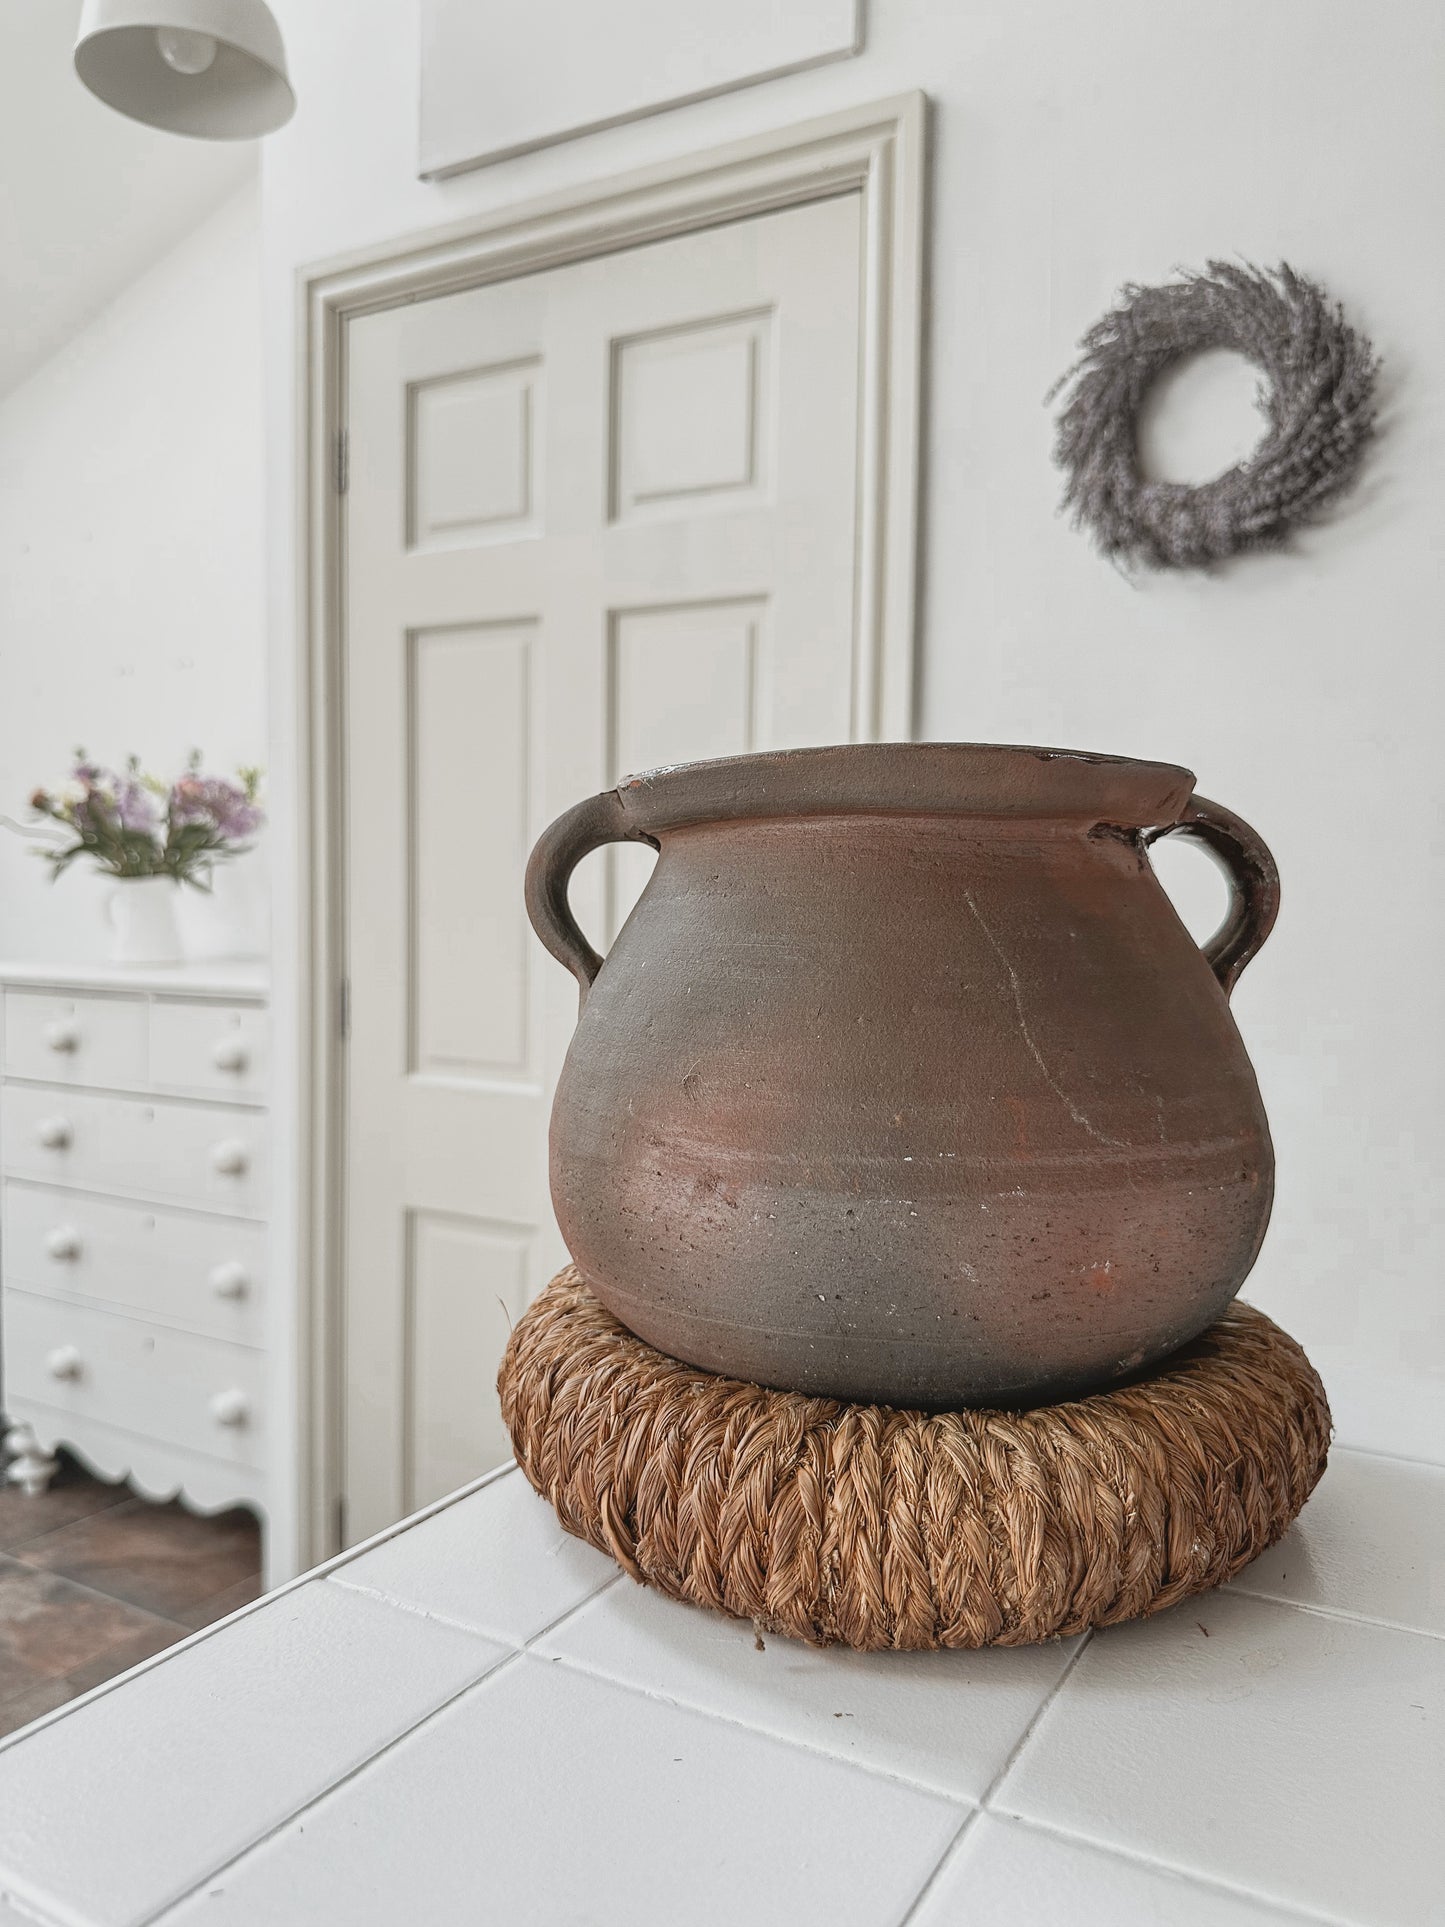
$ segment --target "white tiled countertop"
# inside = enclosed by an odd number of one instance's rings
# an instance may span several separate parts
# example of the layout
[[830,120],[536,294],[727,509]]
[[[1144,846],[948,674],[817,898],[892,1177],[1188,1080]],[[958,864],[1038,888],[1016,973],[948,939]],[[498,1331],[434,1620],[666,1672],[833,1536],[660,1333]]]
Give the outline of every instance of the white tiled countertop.
[[1149,1621],[1041,1648],[872,1657],[811,1650],[677,1604],[638,1589],[601,1556],[565,1536],[516,1471],[498,1474],[0,1744],[0,1925],[345,1927],[714,1924],[724,1927],[996,1927],[1262,1927],[1303,1920],[1405,1927],[1445,1922],[1445,1468],[1340,1450],[1295,1531],[1230,1587]]

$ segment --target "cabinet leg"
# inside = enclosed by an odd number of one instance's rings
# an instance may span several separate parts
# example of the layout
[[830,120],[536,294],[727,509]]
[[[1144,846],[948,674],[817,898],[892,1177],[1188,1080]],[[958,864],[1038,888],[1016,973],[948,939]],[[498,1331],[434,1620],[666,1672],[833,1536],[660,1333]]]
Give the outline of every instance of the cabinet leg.
[[45,1492],[57,1468],[56,1459],[41,1447],[32,1428],[27,1423],[19,1423],[9,1431],[4,1440],[6,1450],[14,1456],[5,1473],[7,1481],[19,1485],[26,1496],[37,1497]]

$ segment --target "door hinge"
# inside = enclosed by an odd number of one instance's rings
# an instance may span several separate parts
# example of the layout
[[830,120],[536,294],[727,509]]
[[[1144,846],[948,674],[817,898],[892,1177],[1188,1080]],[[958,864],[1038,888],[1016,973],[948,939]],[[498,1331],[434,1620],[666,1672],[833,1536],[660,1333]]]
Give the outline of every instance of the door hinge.
[[346,494],[349,483],[349,432],[345,427],[336,429],[334,437],[334,482],[337,494]]
[[347,1550],[347,1503],[345,1495],[338,1495],[336,1499],[336,1550]]
[[350,1008],[350,989],[349,978],[343,978],[338,985],[337,1014],[338,1031],[341,1041],[349,1042],[351,1013]]

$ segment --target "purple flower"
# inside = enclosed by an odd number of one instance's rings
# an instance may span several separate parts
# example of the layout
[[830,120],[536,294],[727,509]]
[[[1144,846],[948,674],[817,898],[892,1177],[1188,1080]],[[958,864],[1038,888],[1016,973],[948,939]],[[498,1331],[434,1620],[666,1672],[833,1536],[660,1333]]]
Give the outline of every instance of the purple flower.
[[264,823],[264,813],[240,786],[223,778],[206,777],[198,773],[188,773],[173,784],[170,794],[170,812],[172,821],[178,824],[204,824],[227,842],[240,842],[254,834]]
[[257,800],[261,770],[242,767],[236,781],[202,774],[200,752],[193,752],[186,772],[167,788],[143,774],[138,757],[129,757],[120,772],[94,762],[81,750],[76,751],[70,779],[53,791],[40,786],[31,793],[31,808],[73,834],[43,852],[56,877],[83,856],[113,875],[123,877],[165,876],[205,889],[214,866],[249,850],[250,840],[264,826],[265,815]]
[[126,777],[117,783],[114,794],[116,811],[122,827],[127,831],[153,833],[159,829],[159,810],[157,798],[135,777]]

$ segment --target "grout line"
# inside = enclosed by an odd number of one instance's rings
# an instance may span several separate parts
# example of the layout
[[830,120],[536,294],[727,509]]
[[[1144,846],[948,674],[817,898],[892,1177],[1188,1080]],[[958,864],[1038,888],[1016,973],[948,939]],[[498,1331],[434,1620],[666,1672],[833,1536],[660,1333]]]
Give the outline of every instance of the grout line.
[[1445,1630],[1439,1631],[1344,1608],[1291,1599],[1275,1593],[1250,1588],[1241,1582],[1241,1576],[1210,1593],[1194,1595],[1194,1602],[1204,1610],[1206,1602],[1233,1597],[1247,1598],[1329,1620],[1393,1631],[1437,1641],[1445,1640]]
[[[175,1636],[166,1646],[140,1660],[123,1663],[87,1687],[77,1687],[68,1699],[36,1717],[37,1721],[65,1711],[79,1699],[118,1681],[135,1668],[165,1656],[180,1642],[205,1629],[189,1625],[169,1614],[142,1607],[120,1595],[44,1566],[35,1566],[7,1551],[0,1559],[8,1558],[32,1574],[58,1579],[74,1590],[100,1603],[117,1605],[128,1611],[140,1614],[161,1626],[170,1628]],[[75,1674],[88,1671],[135,1635],[124,1635],[110,1647],[102,1649],[61,1675],[49,1675],[16,1688],[13,1692],[0,1692],[0,1715],[15,1701],[45,1686],[67,1686]],[[48,1603],[43,1609],[49,1617],[65,1617],[73,1605],[81,1602],[63,1601]],[[26,1722],[0,1737],[7,1739],[24,1732],[33,1722]],[[217,1594],[196,1603],[197,1608],[210,1602]]]
[[[205,1629],[190,1625],[171,1612],[144,1606],[120,1593],[90,1581],[80,1579],[61,1569],[31,1562],[20,1548],[0,1549],[0,1562],[8,1559],[35,1575],[52,1578],[91,1596],[175,1626],[183,1636]],[[198,1610],[246,1580],[263,1576],[258,1567],[192,1604],[188,1610]],[[56,1534],[46,1533],[24,1542],[22,1546],[32,1548]],[[137,1497],[136,1506],[146,1507],[154,1503]],[[68,1529],[63,1526],[55,1529],[56,1533]],[[59,1602],[59,1609],[64,1611],[64,1602]],[[120,1510],[119,1506],[106,1510]]]
[[126,1497],[96,1511],[45,1529],[13,1545],[0,1548],[4,1556],[29,1564],[24,1553],[44,1543],[106,1514],[127,1513],[136,1507],[153,1503],[143,1500],[135,1492],[128,1492]]
[[[30,1546],[61,1531],[86,1523],[106,1513],[120,1509],[140,1497],[130,1487],[120,1485],[114,1498],[57,1525],[49,1526],[11,1544],[0,1545],[0,1555],[16,1557],[21,1547]],[[0,1490],[3,1490],[4,1471],[0,1468]]]
[[[300,1573],[207,1626],[187,1631],[183,1641],[140,1663],[131,1673],[138,1674],[175,1657],[181,1644],[190,1647],[229,1628],[241,1616],[272,1607],[288,1595],[326,1576],[354,1559],[480,1492],[485,1488],[518,1470],[511,1459],[475,1480],[414,1513],[396,1521],[365,1540]],[[78,1712],[99,1696],[114,1689],[123,1678],[128,1684],[133,1674],[123,1674],[102,1682],[73,1701],[61,1705],[29,1726],[0,1737],[0,1754],[23,1738],[27,1742],[42,1729]]]
[[[45,1687],[70,1688],[67,1697],[45,1713],[34,1716],[37,1720],[59,1712],[98,1686],[107,1685],[144,1661],[134,1661],[129,1665],[121,1664],[88,1687],[70,1687],[75,1674],[86,1670],[108,1656],[108,1649],[79,1662],[65,1674],[44,1676],[10,1692],[0,1694],[0,1718],[19,1700],[23,1699]],[[145,1655],[146,1660],[161,1656],[187,1635],[187,1629],[173,1625],[175,1639],[156,1653]],[[8,1738],[15,1733],[25,1732],[34,1721],[25,1721],[2,1736]]]
[[627,1576],[620,1569],[603,1581],[596,1590],[559,1613],[554,1618],[524,1641],[521,1650],[529,1653],[537,1642],[547,1637],[566,1622],[590,1606],[603,1595],[621,1584]]
[[[755,1719],[701,1704],[696,1700],[643,1685],[636,1680],[618,1676],[566,1654],[528,1652],[538,1664],[561,1665],[568,1671],[630,1695],[752,1734],[757,1737],[875,1779],[881,1779],[954,1806],[974,1807],[973,1797],[909,1775],[900,1770],[852,1758],[794,1733],[781,1732],[775,1727],[761,1724]],[[746,1629],[749,1622],[735,1622]],[[777,1635],[780,1642],[787,1636]]]
[[[19,1701],[47,1686],[64,1687],[67,1681],[68,1675],[57,1675],[34,1680],[11,1691],[0,1693],[0,1719]],[[22,1722],[21,1726],[9,1730],[22,1731],[29,1722]]]
[[1217,1874],[1208,1874],[1136,1848],[1125,1847],[1053,1821],[1007,1810],[990,1809],[990,1816],[1002,1825],[1016,1826],[1079,1846],[1099,1854],[1178,1879],[1183,1883],[1263,1905],[1277,1912],[1283,1921],[1309,1922],[1312,1927],[1361,1927],[1347,1917],[1319,1912],[1302,1903],[1285,1900],[1257,1888],[1235,1882]]
[[525,1648],[509,1636],[459,1619],[430,1607],[330,1574],[319,1583],[332,1585],[347,1593],[362,1597],[407,1616],[501,1646],[509,1652],[520,1652]]
[[237,1581],[202,1600],[185,1610],[196,1612],[214,1605],[217,1600],[247,1580],[255,1580],[258,1589],[253,1597],[230,1609],[229,1613],[218,1613],[200,1626],[177,1617],[175,1622],[189,1635],[258,1602],[265,1597],[263,1572],[259,1570],[252,1574],[244,1575],[243,1580]]
[[321,1789],[179,1893],[171,1894],[156,1910],[137,1917],[135,1927],[150,1927],[175,1909],[199,1895],[203,1889],[293,1825],[297,1821],[472,1692],[477,1692],[526,1656],[524,1648],[505,1649],[492,1665],[448,1696],[376,1750]]
[[984,1808],[969,1808],[959,1823],[958,1831],[934,1863],[929,1876],[909,1901],[906,1912],[900,1916],[897,1927],[906,1927],[938,1884],[946,1867],[956,1859]]
[[[516,1662],[526,1659],[533,1641],[541,1638],[625,1577],[619,1570],[594,1593],[568,1607],[519,1645],[508,1640],[494,1663],[383,1744],[335,1780],[321,1788],[259,1836],[239,1848],[182,1893],[169,1897],[156,1912],[145,1914],[138,1927],[162,1920],[165,1915],[197,1895],[200,1891],[278,1835],[468,1695],[480,1691]],[[365,1588],[349,1585],[348,1590],[361,1592],[402,1612],[409,1611],[454,1628],[459,1622],[432,1615]],[[499,1640],[470,1627],[459,1628],[496,1646]]]
[[992,1813],[991,1803],[1046,1711],[1061,1691],[1093,1637],[1093,1628],[1088,1628],[1080,1637],[1079,1642],[1048,1691],[1040,1701],[1001,1765],[984,1791],[974,1811],[967,1816],[909,1906],[899,1926],[906,1927],[959,1853],[975,1819],[982,1813]]
[[908,1923],[915,1919],[918,1909],[935,1889],[945,1870],[955,1859],[968,1835],[984,1809],[976,1805],[967,1812],[958,1828],[900,1918],[899,1927],[908,1927]]
[[390,1592],[362,1584],[339,1573],[328,1575],[325,1582],[431,1622],[500,1644],[515,1652],[527,1651],[532,1644],[617,1583],[624,1575],[619,1572],[607,1578],[592,1592],[566,1609],[544,1627],[520,1641],[502,1629],[465,1621]]
[[1000,1768],[978,1802],[982,1810],[992,1810],[992,1803],[1045,1714],[1061,1692],[1082,1656],[1094,1639],[1095,1628],[1089,1626],[1080,1637],[1078,1645],[1039,1704]]
[[[12,1886],[0,1886],[0,1898],[17,1916],[37,1927],[66,1927],[63,1917],[43,1908],[27,1894],[19,1892]],[[73,1924],[75,1916],[67,1911],[67,1917]]]

